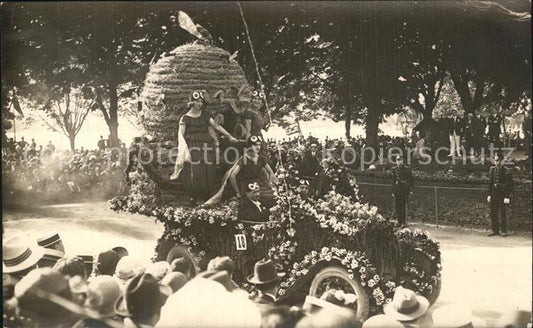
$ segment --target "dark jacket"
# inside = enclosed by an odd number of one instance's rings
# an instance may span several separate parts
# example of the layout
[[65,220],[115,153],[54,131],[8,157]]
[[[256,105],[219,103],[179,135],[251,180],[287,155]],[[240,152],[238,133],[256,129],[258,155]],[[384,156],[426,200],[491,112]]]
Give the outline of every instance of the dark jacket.
[[409,192],[411,188],[412,188],[414,184],[414,180],[413,178],[411,169],[406,166],[402,164],[402,165],[394,167],[392,170],[392,187],[393,193],[405,192]]
[[240,202],[238,210],[238,219],[241,220],[249,221],[264,222],[268,221],[270,213],[269,209],[261,204],[261,210],[252,202],[247,197],[243,197]]
[[502,166],[497,167],[493,165],[490,169],[489,192],[490,195],[496,194],[503,195],[503,197],[508,198],[513,190],[514,188],[514,183],[511,171],[507,168]]
[[462,135],[464,131],[464,129],[463,120],[459,117],[451,117],[453,118],[448,118],[446,122],[447,124],[448,132],[451,136],[454,132],[458,135]]
[[314,182],[313,190],[314,192],[314,196],[317,198],[321,198],[325,195],[331,190],[332,180],[324,171],[325,170],[320,170]]
[[319,171],[320,165],[319,160],[317,156],[319,155],[318,150],[315,155],[314,157],[311,152],[306,152],[300,162],[300,168],[299,170],[300,176],[305,177],[315,177],[316,173]]

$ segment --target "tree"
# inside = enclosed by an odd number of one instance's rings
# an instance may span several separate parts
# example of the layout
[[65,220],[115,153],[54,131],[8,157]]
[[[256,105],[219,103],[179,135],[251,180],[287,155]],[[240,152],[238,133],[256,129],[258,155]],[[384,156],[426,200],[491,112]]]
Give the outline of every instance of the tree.
[[56,132],[61,133],[69,138],[71,151],[75,151],[75,139],[81,129],[88,114],[95,104],[96,99],[90,100],[86,99],[80,90],[70,90],[64,94],[62,98],[50,100],[50,105],[46,115],[52,120],[50,121],[43,119],[43,122],[52,130]]

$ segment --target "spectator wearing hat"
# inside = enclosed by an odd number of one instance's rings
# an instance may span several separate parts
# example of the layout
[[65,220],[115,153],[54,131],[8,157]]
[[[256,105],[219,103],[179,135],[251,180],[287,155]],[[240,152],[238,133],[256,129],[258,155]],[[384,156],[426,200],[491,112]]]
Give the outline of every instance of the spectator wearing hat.
[[408,322],[413,321],[423,316],[429,308],[429,302],[425,297],[417,295],[411,290],[399,286],[396,289],[392,301],[384,306],[384,314],[395,320],[402,322]]
[[172,293],[174,293],[181,289],[188,281],[187,277],[182,273],[180,272],[169,272],[160,282],[161,285],[165,285],[170,287],[172,291]]
[[106,146],[106,140],[102,137],[104,136],[100,136],[100,139],[97,144],[99,150],[101,151],[105,150]]
[[258,292],[258,294],[254,301],[257,305],[262,313],[276,305],[277,297],[277,293],[279,289],[279,280],[286,274],[277,272],[273,262],[270,260],[260,260],[254,264],[254,273],[247,277],[247,281],[255,286]]
[[29,242],[19,237],[14,237],[7,240],[3,243],[3,251],[2,255],[3,259],[3,272],[11,275],[17,278],[22,278],[30,271],[36,267],[38,263],[43,257],[45,253],[45,249],[35,244]]
[[490,178],[489,181],[489,195],[486,200],[490,203],[490,211],[492,232],[488,236],[496,236],[502,234],[502,236],[506,236],[507,232],[507,224],[506,211],[507,207],[510,203],[510,195],[513,190],[514,184],[512,174],[510,170],[503,166],[503,162],[504,160],[502,155],[496,152],[494,159],[494,166],[491,167],[489,173]]
[[224,287],[228,292],[232,292],[233,290],[238,289],[232,282],[229,275],[227,271],[223,270],[221,271],[211,270],[207,270],[203,272],[202,272],[196,276],[199,278],[209,279],[217,282],[224,286]]
[[62,240],[58,233],[54,232],[55,233],[48,234],[41,237],[37,239],[37,244],[42,247],[49,249],[52,249],[60,252],[64,254],[65,252],[64,245]]
[[178,272],[182,273],[186,276],[187,280],[196,275],[196,269],[194,264],[194,260],[188,250],[182,246],[177,245],[171,248],[166,257],[166,262],[170,264],[172,272]]
[[226,256],[222,257],[217,257],[210,260],[207,266],[207,270],[210,271],[226,271],[228,274],[232,284],[233,285],[235,289],[239,288],[237,284],[232,279],[234,271],[235,266],[234,262],[230,257]]
[[82,258],[75,256],[68,257],[64,257],[57,261],[53,268],[55,269],[64,275],[70,277],[79,276],[85,279],[87,278],[87,275],[84,262]]
[[146,268],[145,273],[151,274],[158,282],[162,280],[168,273],[172,272],[171,267],[169,263],[165,261],[160,261],[148,264]]
[[117,300],[114,307],[115,313],[126,318],[124,321],[126,327],[133,327],[144,326],[153,327],[159,320],[161,308],[165,303],[168,297],[171,293],[170,287],[158,284],[156,280],[152,275],[144,273],[138,273],[128,282],[122,294]]
[[170,296],[161,310],[161,317],[156,327],[166,328],[167,327],[183,328],[198,327],[222,327],[243,328],[260,327],[261,323],[261,316],[259,310],[249,298],[247,293],[243,291],[237,291],[229,292],[222,284],[215,280],[197,277],[185,285],[178,291]]
[[116,267],[115,272],[113,276],[116,280],[120,286],[126,286],[129,280],[145,271],[145,263],[139,259],[135,257],[131,256],[124,256],[118,263]]
[[264,206],[260,201],[261,192],[260,188],[259,183],[255,182],[251,182],[246,186],[245,197],[241,198],[238,209],[238,220],[260,222],[264,222],[268,221],[270,213],[269,209]]
[[117,264],[118,264],[119,258],[116,252],[112,250],[107,250],[109,251],[102,252],[97,255],[96,271],[96,275],[108,275],[112,276],[115,272]]
[[313,185],[312,192],[313,196],[317,199],[321,198],[328,194],[332,187],[332,179],[327,173],[330,164],[328,159],[324,158],[320,163],[320,169],[316,176],[315,181]]
[[395,201],[396,209],[396,215],[399,226],[405,226],[406,222],[407,210],[408,196],[412,193],[411,189],[414,184],[414,182],[411,169],[404,164],[403,158],[401,155],[397,155],[395,160],[397,165],[392,169],[392,195]]
[[[117,315],[114,311],[114,305],[120,296],[121,292],[119,285],[111,276],[104,275],[93,278],[87,287],[87,292],[86,307],[97,312],[102,318],[106,318],[117,319]],[[99,321],[93,323],[91,319],[84,319],[83,325],[79,326],[88,327],[95,326],[99,323],[103,323]]]
[[461,136],[463,133],[463,123],[461,119],[458,115],[457,109],[452,109],[452,117],[446,120],[448,127],[448,131],[450,143],[450,152],[449,157],[456,156],[461,156]]
[[[432,314],[433,328],[458,328],[465,327],[478,328],[487,327],[486,322],[479,318],[473,317],[470,310],[463,306],[459,304],[448,304],[450,305],[445,305],[436,309]],[[503,327],[502,325],[497,327]]]
[[[51,268],[39,268],[33,270],[29,273],[16,284],[14,292],[17,302],[17,310],[20,315],[29,317],[33,323],[40,327],[71,327],[73,323],[77,321],[79,317],[53,301],[46,297],[46,293],[50,293],[72,303],[72,294],[70,290],[68,280],[58,271]],[[37,293],[45,293],[45,295],[40,295]]]

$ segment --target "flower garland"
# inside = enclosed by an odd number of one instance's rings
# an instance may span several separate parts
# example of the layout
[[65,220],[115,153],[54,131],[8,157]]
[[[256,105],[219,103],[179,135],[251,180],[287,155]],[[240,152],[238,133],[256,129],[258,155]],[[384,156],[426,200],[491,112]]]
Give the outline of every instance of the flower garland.
[[390,301],[396,287],[396,283],[392,281],[385,281],[378,275],[377,270],[363,253],[334,247],[323,247],[319,252],[313,251],[304,256],[303,260],[298,262],[294,262],[287,276],[281,281],[280,286],[279,295],[284,295],[287,289],[291,287],[301,277],[305,276],[313,266],[319,262],[324,261],[328,262],[337,261],[347,270],[349,278],[358,281],[368,291],[371,296],[371,306],[376,307],[382,306],[386,301]]

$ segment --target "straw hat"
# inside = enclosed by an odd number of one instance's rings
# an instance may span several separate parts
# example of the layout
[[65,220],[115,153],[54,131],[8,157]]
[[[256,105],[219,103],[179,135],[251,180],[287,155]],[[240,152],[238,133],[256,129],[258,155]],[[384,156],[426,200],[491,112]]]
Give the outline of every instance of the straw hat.
[[399,321],[410,321],[418,318],[424,315],[427,311],[429,307],[429,301],[425,297],[417,295],[413,291],[399,286],[395,291],[392,302],[389,303],[384,306],[384,313],[388,316]]
[[32,244],[25,240],[19,237],[14,237],[5,241],[3,245],[3,273],[12,273],[25,270],[35,265],[44,255],[45,249],[35,244]]
[[432,313],[433,327],[436,328],[459,328],[463,327],[474,328],[487,327],[486,322],[479,318],[473,317],[470,310],[463,306],[459,304],[449,304],[441,307],[437,309]]

